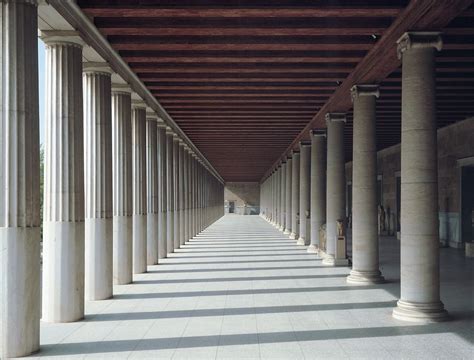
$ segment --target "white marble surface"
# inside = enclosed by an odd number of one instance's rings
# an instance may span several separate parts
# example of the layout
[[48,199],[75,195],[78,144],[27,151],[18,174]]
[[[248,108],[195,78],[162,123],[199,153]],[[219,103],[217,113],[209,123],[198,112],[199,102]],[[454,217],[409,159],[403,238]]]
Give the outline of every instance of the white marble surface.
[[345,283],[350,268],[322,266],[321,261],[257,216],[227,215],[163,261],[163,265],[149,266],[149,273],[135,275],[135,284],[114,286],[114,299],[86,303],[86,319],[81,322],[65,324],[41,324],[41,350],[35,357],[75,358],[232,359],[340,359],[348,358],[371,359],[472,359],[474,335],[471,313],[474,305],[472,278],[474,262],[464,258],[462,252],[454,249],[441,249],[441,279],[442,299],[453,317],[452,321],[438,324],[418,325],[392,319],[391,312],[399,296],[399,243],[393,238],[382,238],[381,243],[381,268],[389,282],[384,285],[352,286]]

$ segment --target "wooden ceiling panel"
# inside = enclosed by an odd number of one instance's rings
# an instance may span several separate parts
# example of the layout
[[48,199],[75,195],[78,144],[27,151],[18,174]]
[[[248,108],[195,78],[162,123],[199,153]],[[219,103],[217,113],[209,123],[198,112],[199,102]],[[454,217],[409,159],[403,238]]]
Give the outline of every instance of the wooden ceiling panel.
[[329,111],[345,111],[348,115],[345,136],[346,159],[351,160],[352,144],[352,119],[349,89],[356,81],[381,83],[381,95],[378,101],[377,145],[379,149],[396,144],[400,141],[401,73],[395,51],[395,41],[406,30],[444,30],[444,46],[437,59],[437,82],[438,126],[444,126],[474,114],[474,9],[469,0],[435,0],[429,1],[385,0],[298,0],[228,0],[224,2],[220,0],[78,0],[79,5],[172,117],[214,166],[226,181],[259,181],[283,154],[294,148],[300,140],[307,139],[310,128],[324,127],[324,114]]

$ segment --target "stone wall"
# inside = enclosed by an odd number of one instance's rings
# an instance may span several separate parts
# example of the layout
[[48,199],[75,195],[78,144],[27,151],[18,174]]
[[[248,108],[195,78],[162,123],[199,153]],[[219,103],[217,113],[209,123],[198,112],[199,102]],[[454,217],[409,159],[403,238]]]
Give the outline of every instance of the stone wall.
[[228,205],[231,200],[235,203],[235,213],[244,215],[253,214],[259,214],[260,196],[260,186],[258,182],[227,182],[225,186],[224,197],[226,209],[226,212],[230,212],[229,211]]
[[[438,130],[438,159],[440,230],[440,241],[453,247],[462,247],[460,232],[460,197],[460,168],[457,160],[474,157],[474,118],[470,118]],[[387,216],[387,221],[393,222],[392,229],[397,227],[397,179],[400,175],[400,144],[387,148],[377,153],[378,174],[382,176],[382,204],[386,210],[390,210],[392,217]],[[352,176],[352,163],[348,162],[346,166],[346,179],[350,184]]]

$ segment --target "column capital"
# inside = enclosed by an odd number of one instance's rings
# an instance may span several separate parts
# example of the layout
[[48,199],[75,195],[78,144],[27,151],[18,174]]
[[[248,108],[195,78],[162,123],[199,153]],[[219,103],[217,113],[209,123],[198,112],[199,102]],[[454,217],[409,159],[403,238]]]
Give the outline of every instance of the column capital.
[[148,121],[148,118],[151,122],[151,120],[158,121],[158,117],[154,110],[151,107],[147,106],[146,107],[146,117]]
[[146,105],[144,101],[142,100],[132,100],[132,109],[137,109],[146,110]]
[[295,155],[299,155],[300,154],[300,150],[299,149],[295,149],[293,150],[292,151],[292,155],[294,156]]
[[172,127],[166,126],[166,135],[174,135],[174,133],[171,128]]
[[351,98],[353,102],[355,98],[363,96],[374,96],[377,98],[380,96],[379,85],[373,84],[362,84],[358,85],[353,85],[350,91],[351,93]]
[[112,72],[113,72],[111,68],[108,63],[104,62],[83,62],[83,73],[97,73],[105,75],[111,76]]
[[319,129],[314,129],[310,130],[310,135],[314,137],[325,137],[327,136],[326,129],[318,128]]
[[332,113],[328,113],[325,115],[326,123],[327,124],[331,122],[346,122],[346,114],[344,113],[339,113],[336,112]]
[[443,43],[441,36],[441,32],[427,32],[422,31],[418,32],[405,32],[397,41],[397,55],[400,60],[404,52],[410,49],[421,48],[430,48],[432,47],[439,51],[441,51]]
[[165,128],[166,130],[167,126],[163,119],[159,117],[157,117],[157,127],[160,128]]
[[39,37],[47,46],[52,45],[69,45],[77,47],[82,49],[85,44],[85,42],[77,31],[65,30],[39,30]]
[[307,141],[303,140],[305,141],[300,141],[299,146],[300,144],[300,148],[311,146],[311,142],[309,141]]
[[286,158],[287,161],[292,159],[292,153],[291,153],[287,155]]
[[112,85],[111,89],[112,93],[118,93],[131,94],[132,92],[132,91],[131,87],[127,84],[112,83]]

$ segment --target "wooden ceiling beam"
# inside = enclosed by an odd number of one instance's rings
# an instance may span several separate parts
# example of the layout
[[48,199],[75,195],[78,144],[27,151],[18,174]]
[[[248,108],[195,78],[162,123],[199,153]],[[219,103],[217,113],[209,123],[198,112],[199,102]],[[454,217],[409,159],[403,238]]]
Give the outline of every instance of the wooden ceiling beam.
[[[380,83],[395,69],[401,65],[396,53],[396,42],[402,34],[409,30],[434,30],[444,28],[449,22],[463,11],[472,5],[472,0],[454,0],[450,1],[440,0],[427,1],[411,1],[399,15],[374,46],[335,92],[328,101],[294,140],[282,155],[291,151],[299,141],[308,138],[309,131],[313,128],[325,126],[325,114],[332,111],[346,111],[352,108],[350,96],[350,89],[354,84],[363,83]],[[273,168],[269,168],[266,173],[267,175]]]

